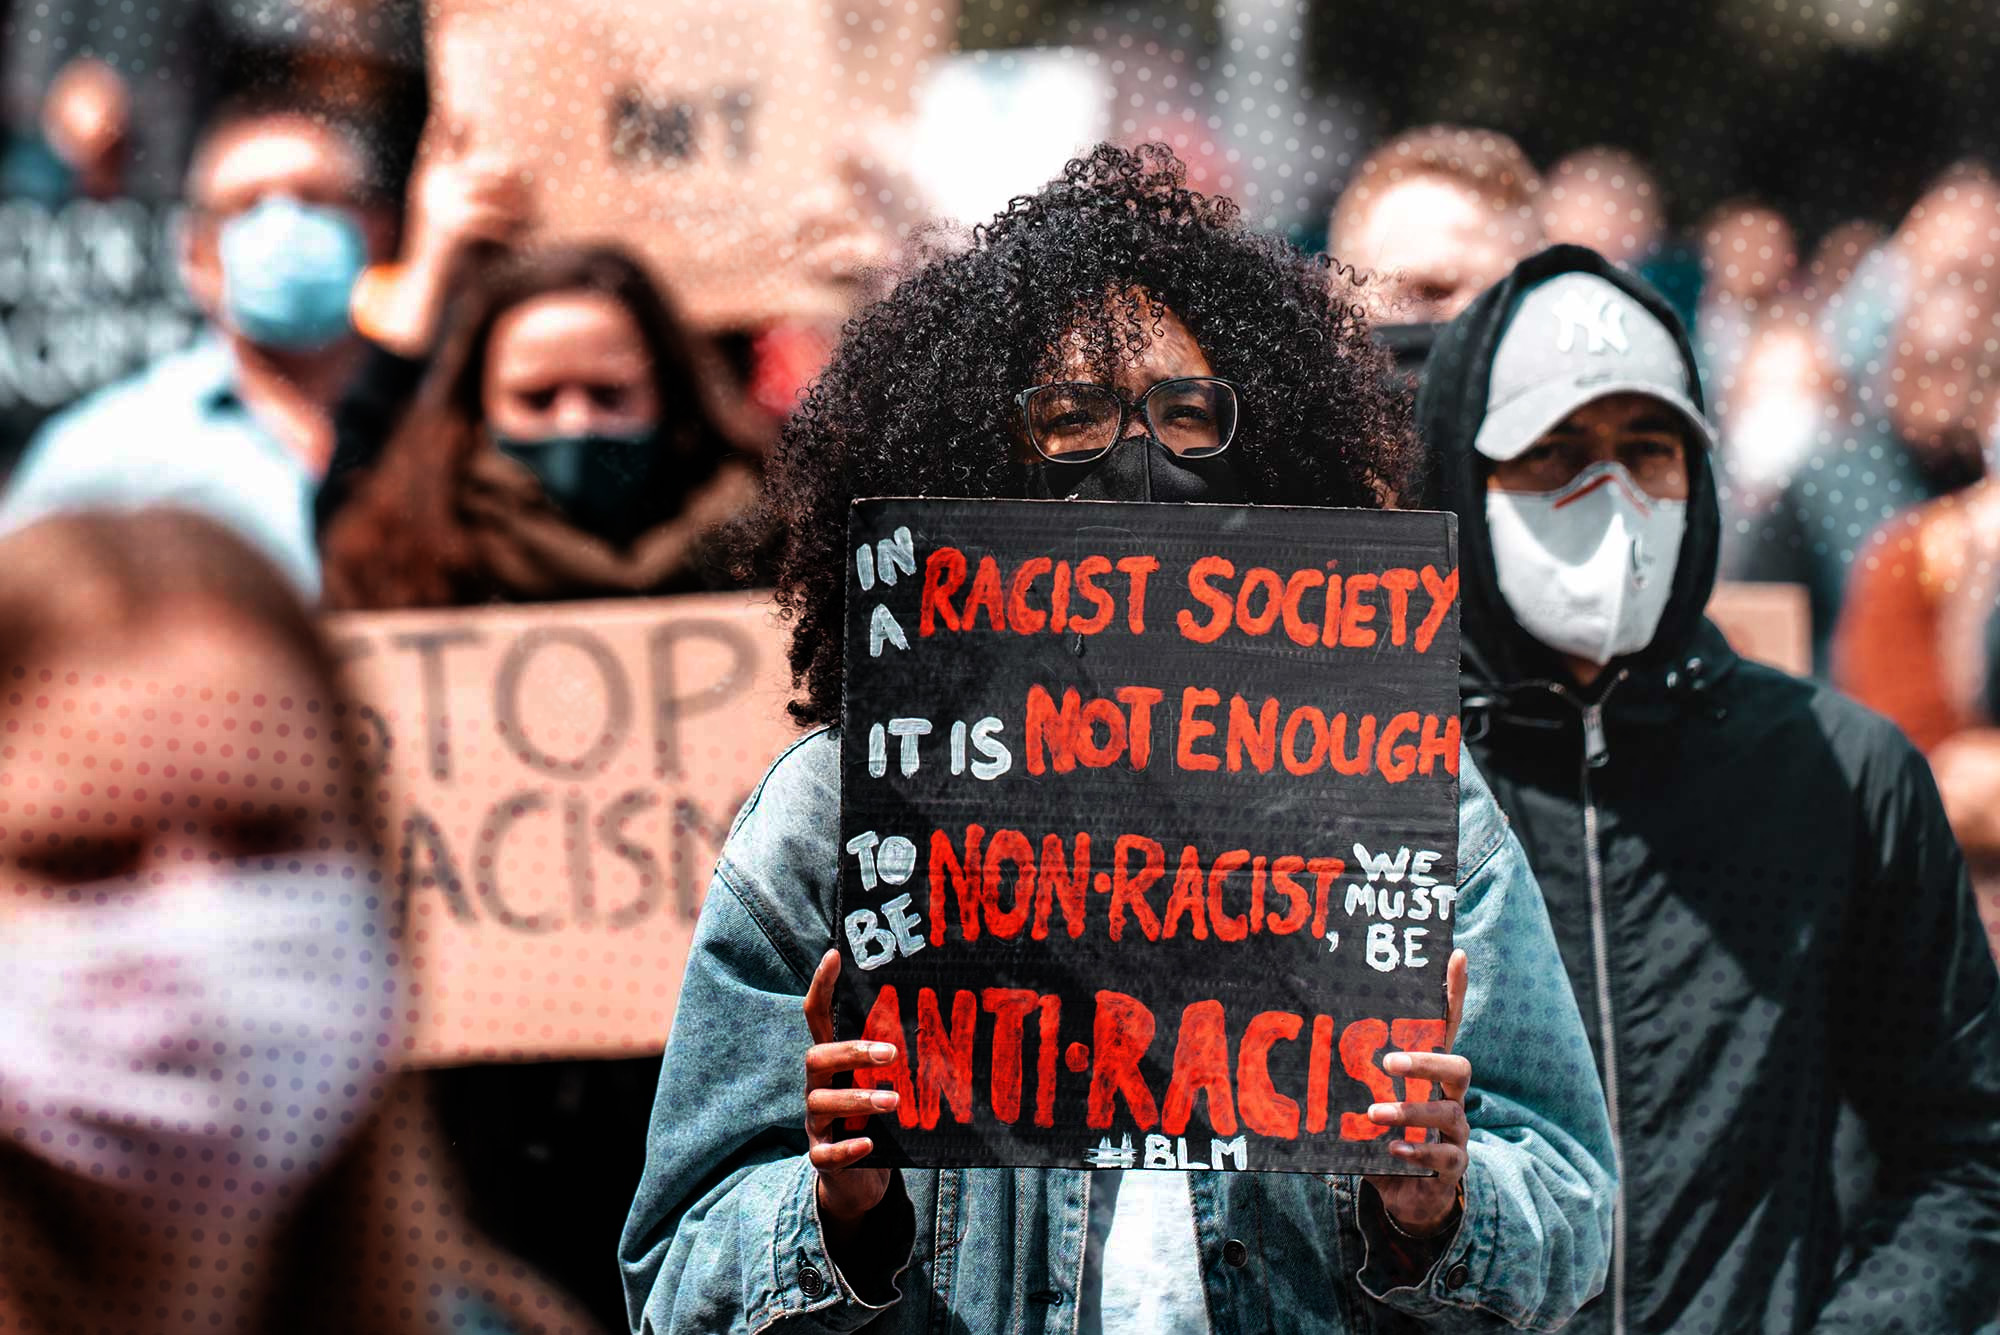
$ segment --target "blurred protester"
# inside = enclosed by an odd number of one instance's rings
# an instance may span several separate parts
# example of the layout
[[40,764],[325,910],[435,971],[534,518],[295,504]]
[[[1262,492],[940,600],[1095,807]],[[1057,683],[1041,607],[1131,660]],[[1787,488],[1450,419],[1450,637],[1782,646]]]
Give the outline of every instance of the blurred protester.
[[[0,731],[29,737],[68,717],[95,721],[55,746],[11,748],[0,790],[13,799],[0,839],[0,1327],[11,1331],[586,1332],[597,1329],[545,1283],[469,1228],[422,1078],[394,1066],[404,1008],[400,902],[379,837],[381,824],[329,649],[283,576],[236,535],[190,512],[151,510],[55,516],[0,539],[0,699]],[[208,753],[215,766],[167,763]]]
[[368,127],[280,96],[234,104],[210,123],[189,172],[184,274],[187,290],[215,327],[210,337],[56,416],[33,439],[0,504],[0,531],[55,511],[82,506],[136,506],[168,501],[209,514],[244,534],[276,561],[306,597],[317,597],[320,580],[311,517],[312,494],[333,450],[330,408],[354,370],[360,348],[349,327],[348,306],[355,281],[370,260],[389,253],[399,225],[395,194],[373,163]]
[[[762,446],[710,407],[714,387],[690,334],[639,264],[618,249],[602,246],[522,254],[482,267],[450,317],[416,403],[325,537],[327,594],[334,607],[370,610],[672,593],[708,588],[719,573],[703,560],[705,535],[754,502]],[[623,1320],[620,1294],[605,1261],[640,1178],[645,1112],[660,1069],[657,1057],[467,1066],[437,1073],[445,1122],[466,1164],[477,1220],[580,1296],[607,1325]]]
[[1829,672],[1831,640],[1856,553],[1874,531],[1900,509],[1959,490],[1984,474],[1979,430],[1993,399],[1992,382],[2000,366],[2000,324],[1996,324],[1994,293],[1982,282],[1945,280],[1917,295],[1896,332],[1874,408],[1854,397],[1793,476],[1770,509],[1752,517],[1726,573],[1736,579],[1804,584],[1811,604],[1816,676]]
[[1732,569],[1755,522],[1777,504],[1795,473],[1836,431],[1844,400],[1840,384],[1831,372],[1804,304],[1782,300],[1768,305],[1750,330],[1739,365],[1719,401],[1719,444],[1714,463],[1724,520],[1722,546],[1724,567]]
[[171,257],[180,237],[176,210],[125,196],[132,139],[130,95],[120,76],[100,60],[81,57],[58,72],[35,119],[40,127],[9,135],[0,165],[0,487],[35,433],[54,412],[193,341],[201,318],[180,288]]
[[51,84],[42,106],[39,134],[13,137],[0,164],[0,197],[33,199],[52,208],[74,198],[109,199],[123,192],[130,151],[131,94],[120,76],[102,61],[84,57],[64,66]]
[[[1738,657],[1704,615],[1718,559],[1712,444],[1689,340],[1657,292],[1590,251],[1556,246],[1526,261],[1443,332],[1419,407],[1460,538],[1465,734],[1543,883],[1569,978],[1584,1008],[1606,1089],[1622,1169],[1611,1285],[1567,1329],[1589,1332],[1976,1330],[2000,1310],[2000,984],[1945,814],[1922,758],[1892,726],[1833,692]],[[1850,1164],[1833,1131],[1844,1106],[1859,1112],[1880,1162],[1871,1187],[1839,1182]],[[1924,1132],[1911,1134],[1909,1090],[1924,1090]],[[1845,1221],[1834,1203],[1860,1197]]]
[[1659,185],[1638,157],[1628,151],[1610,146],[1595,146],[1575,151],[1557,162],[1543,177],[1539,200],[1543,232],[1548,242],[1588,246],[1623,267],[1634,268],[1657,248],[1665,233],[1665,220]]
[[2000,604],[2000,480],[1992,475],[1975,486],[1901,513],[1878,530],[1858,558],[1832,650],[1835,685],[1893,720],[1929,758],[1955,833],[1973,866],[1991,929],[2000,935],[2000,719],[1992,686],[2000,677],[1992,634]]
[[[0,92],[16,125],[31,122],[69,68],[88,61],[115,72],[125,90],[127,134],[119,151],[122,193],[153,202],[175,198],[183,185],[187,166],[217,103],[247,91],[312,86],[323,100],[337,100],[366,114],[377,125],[422,124],[423,0],[174,0],[170,3],[128,0],[13,0],[0,50]],[[408,147],[394,129],[376,138],[375,149],[401,173]]]
[[1693,323],[1703,282],[1700,257],[1668,230],[1667,201],[1656,176],[1636,154],[1618,147],[1599,145],[1578,149],[1561,159],[1544,174],[1541,196],[1544,231],[1547,242],[1586,245],[1647,280],[1667,300],[1684,323]]
[[620,250],[604,246],[520,256],[488,272],[466,296],[407,419],[326,537],[328,601],[344,608],[432,607],[679,592],[704,588],[711,577],[702,560],[704,535],[746,508],[756,496],[757,445],[738,436],[716,409],[694,339],[640,266]]
[[1414,381],[1428,352],[1436,322],[1450,319],[1522,257],[1542,245],[1542,223],[1537,207],[1539,179],[1530,160],[1508,136],[1492,131],[1436,124],[1410,130],[1379,146],[1360,163],[1337,203],[1329,226],[1328,249],[1336,264],[1366,276],[1357,299],[1407,379]]
[[1796,265],[1796,244],[1790,225],[1777,211],[1752,201],[1730,201],[1712,211],[1702,228],[1701,265],[1704,277],[1693,328],[1695,347],[1707,395],[1726,402],[1747,350],[1752,332],[1773,299],[1786,289]]
[[1860,261],[1849,284],[1828,300],[1821,321],[1838,372],[1860,391],[1877,392],[1891,367],[1890,351],[1895,330],[1919,295],[1952,277],[1966,282],[1986,277],[1993,255],[2000,252],[2000,183],[1982,163],[1967,161],[1952,165],[1919,197],[1895,232]]
[[524,173],[504,157],[488,153],[460,157],[450,135],[439,155],[422,164],[411,181],[403,249],[395,262],[370,267],[357,280],[350,306],[351,320],[364,342],[364,357],[333,408],[334,450],[314,501],[315,525],[322,534],[351,494],[354,482],[377,460],[411,404],[427,370],[448,300],[520,241],[533,219],[533,203]]
[[1460,771],[1461,887],[1447,1010],[1465,1018],[1450,1054],[1390,1054],[1386,1069],[1440,1081],[1435,1102],[1377,1105],[1378,1123],[1438,1126],[1441,1139],[1399,1153],[1436,1176],[1317,1179],[1297,1174],[1047,1170],[941,1171],[860,1167],[873,1141],[841,1132],[841,1119],[895,1110],[893,1091],[835,1088],[844,1072],[897,1053],[831,1040],[840,791],[838,767],[848,505],[856,495],[941,495],[1367,506],[1406,489],[1422,455],[1383,380],[1386,363],[1348,312],[1353,289],[1281,242],[1244,230],[1231,203],[1187,191],[1179,162],[1162,146],[1099,149],[983,228],[973,249],[930,262],[856,320],[778,448],[765,519],[782,534],[777,599],[796,622],[789,656],[803,693],[792,713],[817,728],[779,759],[731,833],[701,912],[655,1100],[646,1171],[620,1247],[631,1325],[664,1334],[768,1326],[782,1314],[817,1330],[1025,1329],[1188,1332],[1266,1324],[1274,1310],[1299,1330],[1453,1327],[1499,1312],[1556,1326],[1601,1284],[1610,1179],[1602,1100],[1532,881],[1474,769]]
[[1888,239],[1888,232],[1876,223],[1865,220],[1851,220],[1834,226],[1823,235],[1806,265],[1799,290],[1801,298],[1817,315],[1837,293],[1845,290],[1867,258]]

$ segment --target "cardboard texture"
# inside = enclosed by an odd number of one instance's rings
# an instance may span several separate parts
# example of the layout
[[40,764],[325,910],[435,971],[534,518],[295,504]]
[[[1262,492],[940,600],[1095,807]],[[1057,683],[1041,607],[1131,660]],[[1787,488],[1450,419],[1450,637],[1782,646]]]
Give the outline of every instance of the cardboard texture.
[[758,328],[770,322],[844,319],[853,300],[855,267],[883,260],[897,210],[878,196],[877,160],[909,112],[913,84],[928,57],[947,49],[956,25],[956,2],[909,11],[881,0],[737,0],[725,6],[705,0],[545,0],[529,19],[513,0],[430,0],[430,62],[435,106],[423,153],[497,155],[533,182],[537,239],[620,242],[642,255],[696,326],[710,330]]
[[1810,604],[1805,586],[1791,584],[1723,582],[1716,586],[1706,613],[1739,654],[1796,675],[1808,675],[1812,669]]
[[416,1066],[544,1057],[637,1055],[664,1047],[698,909],[729,824],[775,755],[797,733],[783,712],[789,684],[782,633],[767,605],[740,594],[605,603],[333,616],[328,627],[363,709],[369,748],[390,799],[390,854],[408,902],[407,955],[414,975],[405,1059]]
[[851,511],[847,607],[838,1032],[895,1041],[904,1057],[855,1078],[903,1091],[900,1112],[868,1121],[880,1161],[931,1166],[1033,1165],[1343,1172],[1406,1172],[1387,1152],[1389,1130],[1362,1117],[1371,1101],[1429,1097],[1429,1082],[1392,1080],[1379,1066],[1388,1051],[1439,1047],[1457,870],[1458,634],[1455,521],[1438,513],[1061,502],[870,500]]

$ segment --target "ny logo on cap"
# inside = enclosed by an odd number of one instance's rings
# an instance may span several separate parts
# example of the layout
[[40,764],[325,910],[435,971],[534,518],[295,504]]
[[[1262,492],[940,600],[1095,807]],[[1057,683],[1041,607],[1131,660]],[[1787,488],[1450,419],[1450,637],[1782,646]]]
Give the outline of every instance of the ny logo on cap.
[[1613,349],[1622,354],[1629,352],[1630,345],[1623,326],[1624,306],[1614,294],[1593,295],[1573,288],[1564,293],[1552,309],[1558,323],[1557,350],[1567,354],[1574,349],[1577,331],[1583,331],[1587,339],[1587,351],[1590,355]]

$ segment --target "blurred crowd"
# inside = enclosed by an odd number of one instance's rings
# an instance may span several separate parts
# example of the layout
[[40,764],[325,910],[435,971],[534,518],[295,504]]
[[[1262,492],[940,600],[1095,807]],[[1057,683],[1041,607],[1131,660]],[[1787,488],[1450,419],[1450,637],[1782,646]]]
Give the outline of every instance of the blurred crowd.
[[[451,145],[417,158],[410,99],[306,65],[198,100],[176,171],[131,152],[162,91],[90,56],[49,71],[39,105],[13,119],[0,172],[0,307],[26,309],[25,288],[62,279],[82,309],[109,291],[145,318],[72,347],[12,314],[0,372],[0,465],[17,453],[0,498],[0,685],[31,697],[14,664],[122,664],[175,696],[239,699],[242,731],[313,734],[289,702],[324,702],[321,768],[341,767],[343,701],[319,633],[299,609],[414,609],[666,594],[735,587],[749,577],[718,557],[713,537],[756,499],[768,451],[833,345],[826,322],[697,328],[660,274],[621,239],[538,245],[535,194],[508,159]],[[1944,163],[1922,196],[1808,238],[1756,198],[1730,200],[1683,228],[1645,161],[1612,145],[1538,164],[1497,130],[1429,125],[1388,138],[1354,164],[1326,226],[1328,254],[1362,276],[1367,314],[1416,387],[1433,332],[1528,255],[1559,241],[1591,247],[1656,286],[1690,330],[1718,440],[1724,579],[1804,587],[1815,673],[1889,716],[1931,757],[1957,833],[1978,866],[2000,856],[2000,417],[2000,181],[1983,162]],[[235,1270],[366,1218],[365,1236],[453,1239],[353,1247],[354,1291],[379,1297],[386,1326],[530,1329],[561,1309],[577,1330],[624,1320],[607,1259],[637,1179],[658,1058],[397,1074],[388,1056],[398,977],[383,940],[395,898],[364,850],[369,816],[336,780],[308,820],[355,831],[347,857],[192,886],[266,908],[234,946],[257,965],[201,994],[247,1028],[338,997],[338,1044],[306,1013],[291,1074],[216,1058],[216,1082],[264,1083],[272,1143],[217,1153],[183,1107],[185,1162],[131,1162],[86,1129],[39,1125],[68,1171],[0,1181],[0,1220],[18,1197],[60,1224],[0,1243],[47,1248],[44,1302],[91,1290],[108,1312],[150,1305],[173,1258]],[[184,854],[114,835],[152,817],[112,785],[62,831],[11,828],[50,887],[87,887]],[[62,1230],[99,1217],[136,1238],[178,1237],[157,1266],[119,1279],[64,1251]],[[147,747],[199,749],[195,705],[160,718],[99,669],[74,709],[148,719]],[[297,833],[212,800],[229,821],[185,823],[189,848],[282,854]],[[61,938],[83,960],[114,936],[172,936],[172,907],[103,907],[100,924]],[[84,1020],[37,1057],[51,1080],[110,1089],[116,1062],[66,1066],[57,1047],[112,1052],[117,1038]],[[162,1223],[104,1184],[129,1173],[164,1175],[200,1217]],[[371,1101],[422,1128],[428,1167],[388,1159],[359,1113]],[[21,769],[0,793],[64,792],[74,766]],[[220,527],[154,517],[119,527],[101,516],[159,505],[203,515]],[[297,1330],[326,1317],[313,1287],[296,1288]],[[286,941],[324,966],[265,968]],[[854,302],[894,281],[892,270],[852,284]],[[23,931],[0,910],[8,969]],[[285,1110],[320,1131],[292,1146]]]
[[1586,147],[1541,170],[1505,134],[1437,125],[1395,136],[1361,162],[1330,223],[1329,250],[1340,261],[1372,275],[1369,313],[1414,370],[1433,322],[1451,319],[1523,257],[1553,243],[1584,245],[1645,278],[1678,310],[1691,337],[1718,438],[1717,479],[1723,510],[1722,579],[1801,586],[1808,601],[1812,672],[1888,716],[1930,755],[1957,833],[1977,865],[2000,857],[2000,732],[1995,732],[2000,634],[2000,512],[1989,471],[2000,456],[2000,292],[1991,277],[2000,249],[2000,181],[1983,162],[1949,163],[1891,226],[1860,218],[1831,228],[1808,249],[1781,214],[1751,198],[1723,202],[1684,235],[1667,227],[1668,204],[1643,161],[1613,146]]

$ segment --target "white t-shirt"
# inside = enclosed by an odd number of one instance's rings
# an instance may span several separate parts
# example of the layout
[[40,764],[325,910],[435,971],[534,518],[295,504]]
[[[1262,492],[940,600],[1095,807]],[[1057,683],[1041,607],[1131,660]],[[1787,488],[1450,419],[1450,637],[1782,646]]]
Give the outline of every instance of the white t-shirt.
[[1185,1171],[1136,1170],[1099,1170],[1092,1174],[1090,1212],[1077,1335],[1210,1335],[1211,1329],[1194,1226],[1191,1195]]

